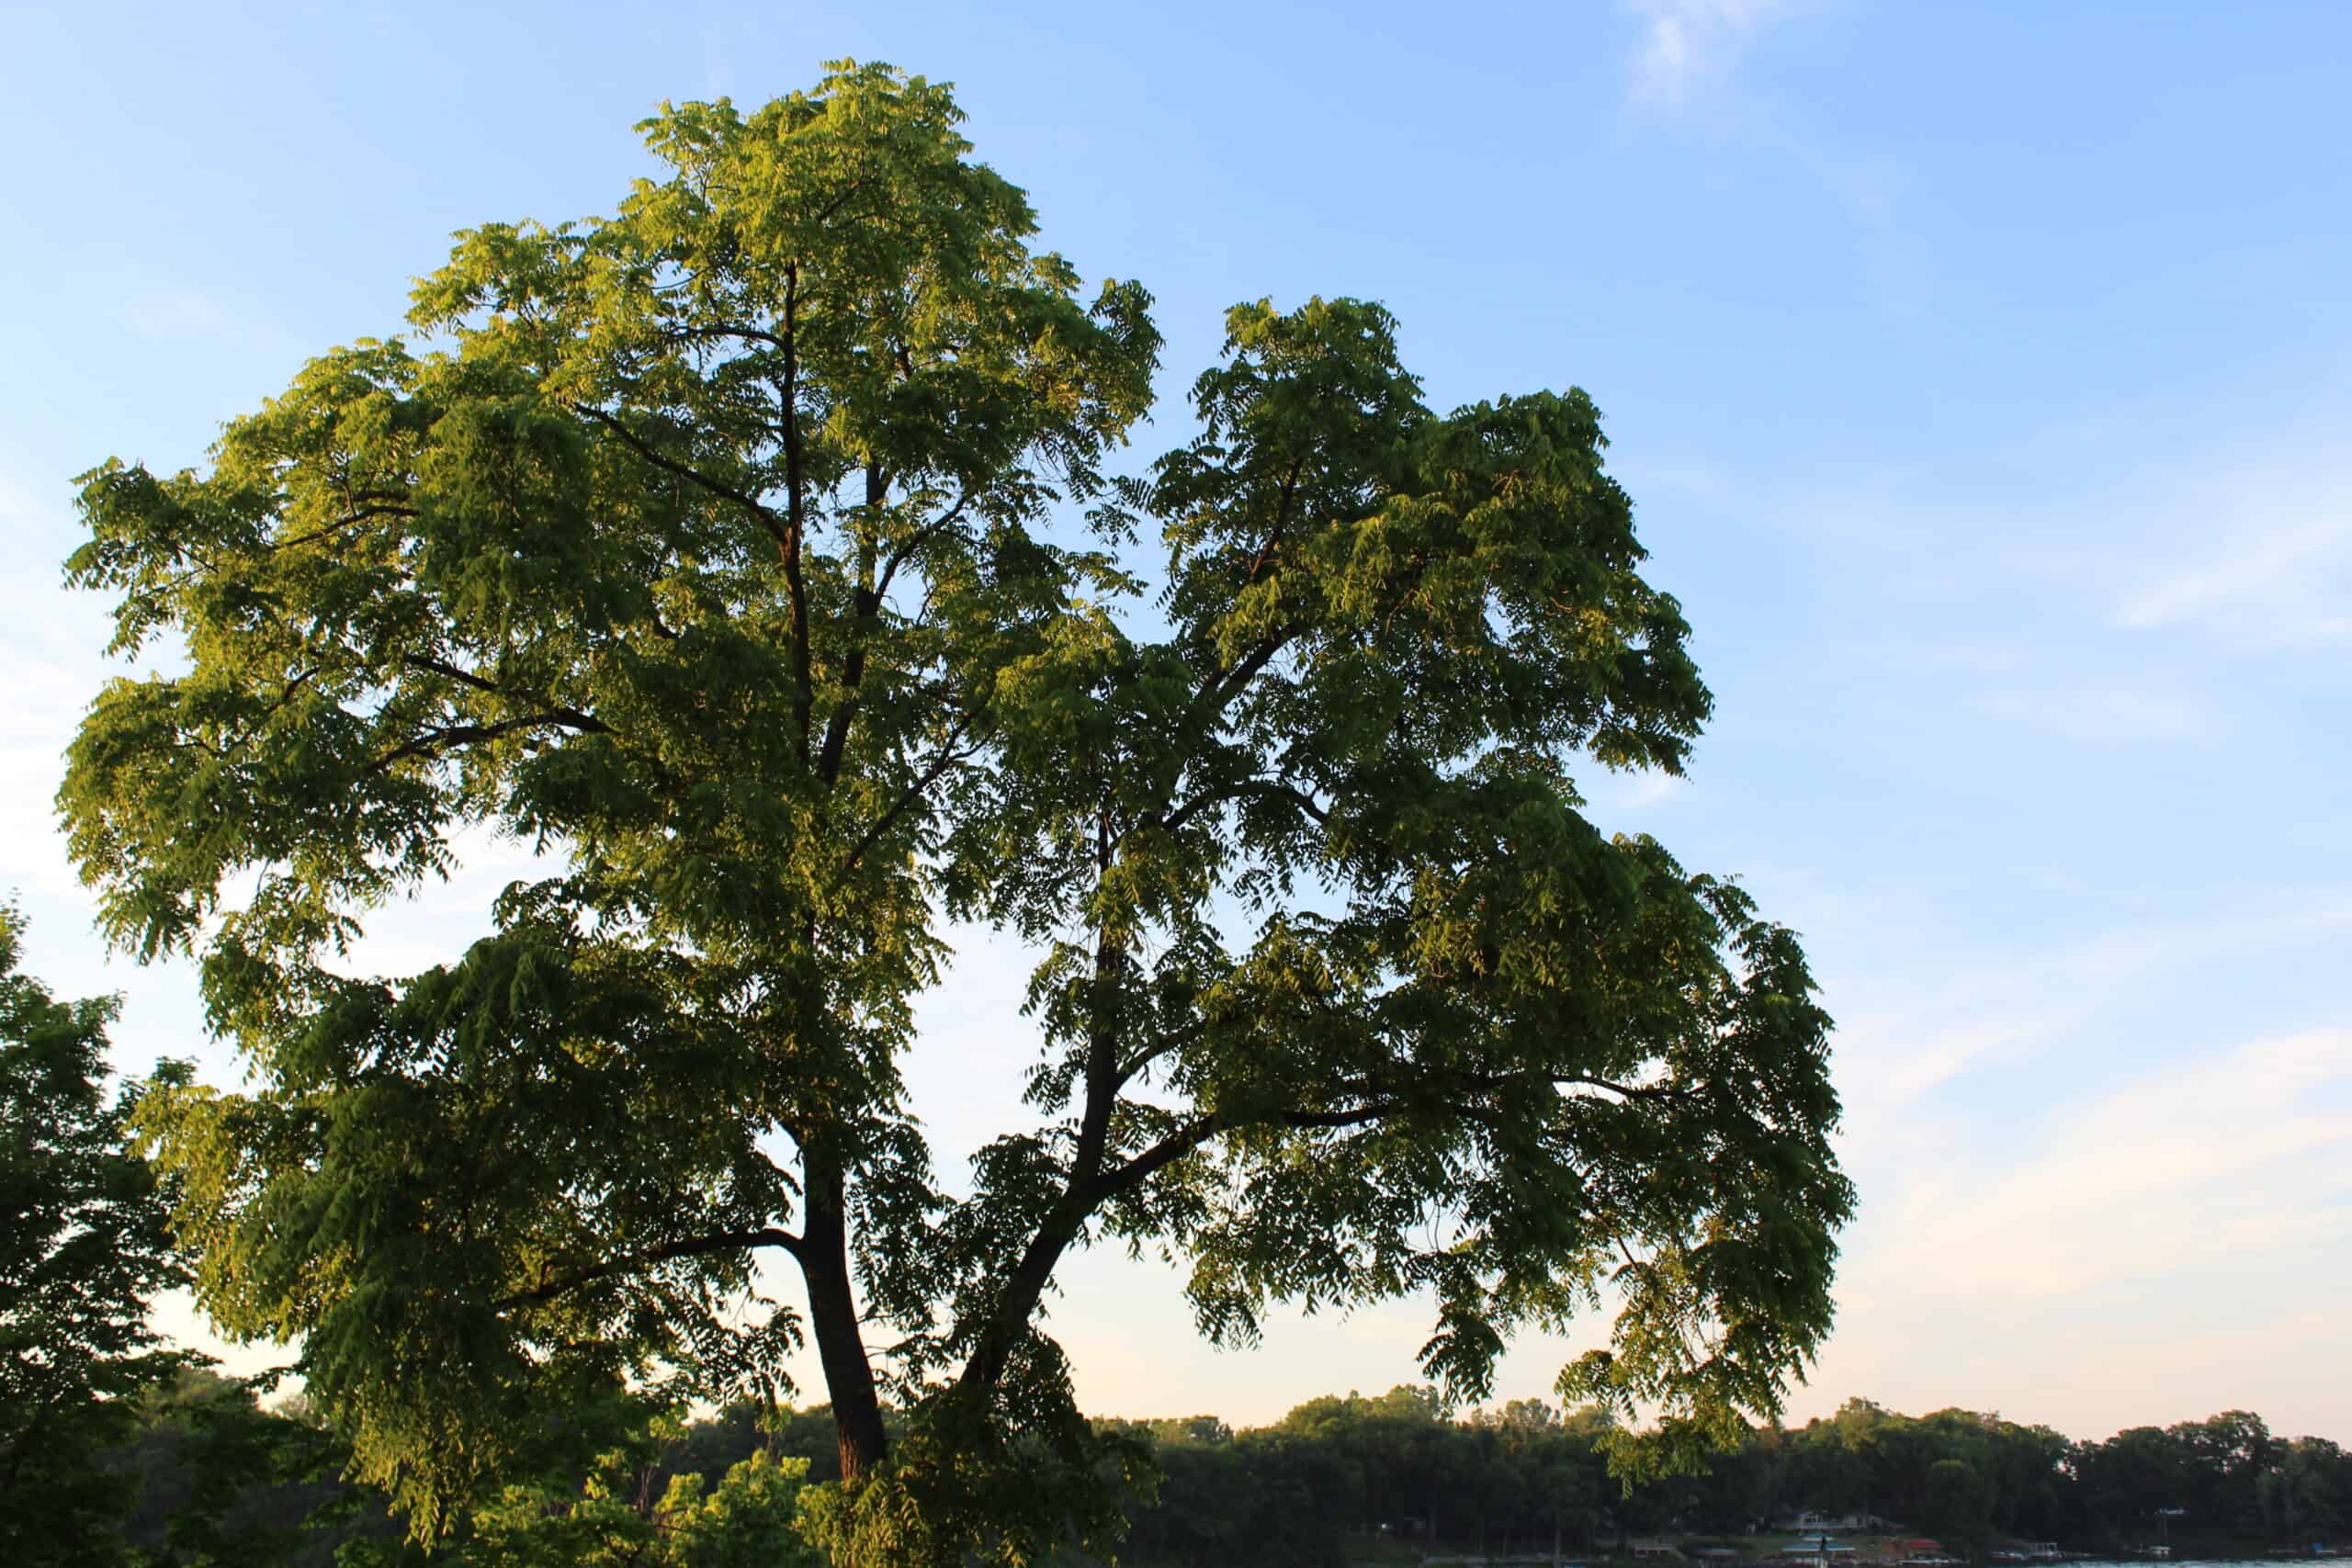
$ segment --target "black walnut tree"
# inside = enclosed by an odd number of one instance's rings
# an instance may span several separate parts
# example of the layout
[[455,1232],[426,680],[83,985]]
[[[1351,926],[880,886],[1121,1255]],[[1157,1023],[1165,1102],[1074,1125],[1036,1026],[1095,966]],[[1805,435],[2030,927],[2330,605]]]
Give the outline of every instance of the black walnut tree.
[[[776,1386],[779,1356],[808,1337],[838,1426],[843,1481],[815,1526],[843,1560],[1029,1556],[1115,1530],[1117,1483],[1137,1456],[1080,1419],[1039,1304],[1069,1249],[1108,1240],[1176,1259],[1204,1333],[1246,1342],[1271,1301],[1344,1307],[1418,1292],[1436,1305],[1425,1371],[1477,1397],[1508,1334],[1614,1308],[1612,1344],[1566,1368],[1560,1389],[1700,1438],[1777,1402],[1828,1330],[1835,1234],[1851,1202],[1832,1155],[1826,1032],[1799,944],[1737,889],[1587,820],[1575,768],[1679,770],[1710,705],[1676,601],[1644,581],[1629,500],[1604,470],[1599,415],[1578,390],[1430,411],[1375,304],[1242,305],[1192,399],[1200,434],[1131,479],[1104,466],[1148,404],[1159,342],[1136,283],[1083,294],[1016,188],[972,158],[946,89],[881,66],[850,64],[749,116],[724,103],[668,107],[644,128],[663,171],[599,220],[472,230],[414,296],[413,336],[337,349],[222,435],[205,471],[94,470],[72,581],[117,595],[118,651],[175,637],[179,672],[110,683],[74,740],[60,804],[112,939],[143,956],[195,953],[214,1022],[259,1071],[252,1093],[180,1089],[148,1112],[208,1308],[229,1332],[301,1343],[302,1371],[428,1533],[540,1404],[622,1372],[720,1393]],[[943,1196],[899,1077],[915,998],[938,976],[948,918],[987,919],[1032,947],[1035,1121],[978,1151],[968,1200]],[[482,830],[540,845],[554,874],[508,886],[489,925],[420,975],[356,976],[343,957],[371,910],[428,885]],[[792,1302],[759,1295],[763,1255],[797,1269]],[[1152,604],[1135,551],[1158,537]]]

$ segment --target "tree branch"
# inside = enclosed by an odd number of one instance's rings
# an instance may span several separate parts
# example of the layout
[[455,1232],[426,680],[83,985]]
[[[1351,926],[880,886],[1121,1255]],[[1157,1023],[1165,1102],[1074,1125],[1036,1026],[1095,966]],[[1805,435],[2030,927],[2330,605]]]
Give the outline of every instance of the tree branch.
[[801,1237],[775,1226],[718,1233],[659,1246],[585,1269],[495,1301],[494,1309],[503,1312],[523,1305],[539,1304],[600,1280],[677,1259],[772,1246],[798,1257],[801,1250]]
[[497,682],[470,671],[434,657],[412,654],[403,656],[403,662],[414,668],[441,675],[486,693],[500,694],[502,689]]
[[1097,1179],[1091,1190],[1091,1206],[1097,1206],[1132,1190],[1160,1169],[1194,1151],[1229,1126],[1219,1115],[1214,1113],[1194,1120]]
[[957,751],[956,744],[980,715],[977,708],[960,718],[929,767],[901,792],[890,807],[865,829],[843,861],[841,874],[845,876],[897,819],[956,762],[971,756],[971,751]]
[[670,473],[748,509],[781,547],[785,547],[786,535],[773,510],[748,492],[717,480],[686,464],[668,457],[628,428],[621,419],[585,402],[570,405],[578,412],[605,427],[647,461]]
[[735,325],[716,325],[707,327],[674,326],[665,328],[658,335],[662,342],[677,344],[709,338],[732,337],[763,344],[780,350],[786,346],[784,339],[774,333],[753,327]]
[[1329,826],[1329,811],[1295,787],[1272,780],[1250,780],[1226,789],[1206,792],[1160,818],[1159,826],[1167,831],[1176,831],[1196,815],[1227,802],[1253,795],[1266,795],[1290,802],[1320,825]]
[[803,763],[809,759],[810,728],[814,704],[808,605],[802,565],[802,550],[806,528],[806,483],[804,453],[797,416],[798,357],[797,346],[798,266],[788,264],[786,269],[781,396],[788,515],[780,539],[788,599],[792,642],[790,657],[795,684],[793,740]]
[[889,481],[879,462],[868,462],[865,469],[865,495],[864,530],[857,547],[860,580],[854,604],[854,631],[842,667],[841,694],[827,724],[817,767],[818,776],[829,785],[836,779],[850,728],[855,716],[875,620],[878,615],[882,598],[875,576],[875,553],[880,512]]
[[463,744],[485,741],[541,726],[555,725],[587,732],[608,733],[610,728],[590,716],[570,709],[559,709],[485,725],[455,725],[435,728],[372,759],[363,771],[376,773],[406,758],[430,755],[444,744]]
[[967,489],[948,510],[922,528],[910,535],[884,562],[876,588],[876,600],[886,599],[897,572],[917,551],[956,520],[974,498],[974,492]]
[[415,517],[420,514],[414,508],[386,502],[361,505],[351,513],[307,533],[284,537],[271,542],[267,547],[273,551],[291,548],[326,539],[379,516]]

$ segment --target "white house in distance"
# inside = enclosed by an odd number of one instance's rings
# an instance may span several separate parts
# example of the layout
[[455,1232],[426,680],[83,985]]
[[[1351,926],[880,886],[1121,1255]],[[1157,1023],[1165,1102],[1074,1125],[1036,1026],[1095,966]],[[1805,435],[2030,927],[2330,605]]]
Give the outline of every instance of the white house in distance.
[[1817,1535],[1839,1532],[1862,1533],[1896,1529],[1893,1521],[1871,1513],[1826,1514],[1810,1511],[1801,1511],[1774,1520],[1771,1527],[1776,1532],[1806,1535]]

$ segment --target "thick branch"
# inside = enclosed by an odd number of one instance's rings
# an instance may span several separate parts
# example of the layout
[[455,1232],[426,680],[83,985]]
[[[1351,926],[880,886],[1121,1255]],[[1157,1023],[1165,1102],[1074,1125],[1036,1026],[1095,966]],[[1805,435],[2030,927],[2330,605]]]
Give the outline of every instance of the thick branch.
[[1329,812],[1308,795],[1289,784],[1272,780],[1250,780],[1226,789],[1205,792],[1160,818],[1160,826],[1168,831],[1177,831],[1193,818],[1218,806],[1253,795],[1268,796],[1290,802],[1320,825],[1329,825]]
[[303,534],[288,536],[271,542],[267,547],[272,551],[292,548],[330,538],[348,529],[379,516],[416,517],[420,513],[411,507],[385,502],[363,505],[336,521]]
[[1194,704],[1206,718],[1216,716],[1245,688],[1250,680],[1286,646],[1295,633],[1279,628],[1264,637],[1230,667],[1221,667],[1205,680]]
[[971,751],[958,751],[956,745],[979,716],[979,709],[964,714],[943,745],[939,753],[929,765],[864,832],[844,859],[841,873],[844,876],[854,870],[881,836],[956,763],[971,756]]
[[849,731],[855,716],[867,660],[868,645],[882,601],[876,581],[876,541],[888,481],[879,463],[870,461],[865,467],[865,512],[858,547],[859,582],[854,600],[853,637],[842,665],[842,691],[828,722],[817,769],[819,777],[829,785],[836,779]]
[[676,1259],[774,1246],[797,1256],[801,1247],[801,1237],[774,1226],[718,1233],[667,1244],[605,1262],[498,1300],[493,1306],[502,1312],[524,1305],[540,1304],[600,1280],[632,1272]]
[[589,732],[609,733],[608,728],[592,716],[571,709],[558,709],[486,725],[454,725],[435,728],[372,759],[364,771],[374,773],[407,758],[431,755],[444,745],[479,743],[535,728],[551,725]]
[[589,403],[572,404],[576,411],[608,429],[646,461],[715,495],[736,503],[748,510],[781,547],[786,547],[786,535],[773,510],[750,493],[712,478],[688,465],[668,457],[628,428],[624,421]]
[[974,498],[974,492],[967,489],[950,508],[930,523],[909,536],[884,561],[875,590],[876,601],[886,600],[897,573],[916,553],[955,523]]
[[413,654],[405,656],[403,661],[413,668],[438,674],[485,693],[499,694],[503,690],[497,682],[476,672],[436,658]]
[[1227,1121],[1216,1113],[1195,1119],[1102,1177],[1094,1185],[1092,1196],[1096,1204],[1115,1199],[1136,1189],[1162,1168],[1195,1151],[1229,1126]]
[[749,326],[722,324],[710,326],[672,326],[664,329],[660,335],[664,342],[678,344],[705,339],[730,337],[764,344],[778,350],[786,347],[785,340],[775,333]]
[[805,459],[797,414],[798,361],[797,340],[798,266],[786,265],[783,324],[781,407],[786,476],[787,517],[780,542],[788,596],[792,642],[790,656],[795,685],[793,738],[797,754],[805,763],[809,755],[810,728],[814,704],[808,605],[801,557],[807,524]]
[[1171,1051],[1198,1039],[1203,1032],[1203,1026],[1196,1019],[1191,1026],[1161,1035],[1150,1043],[1143,1046],[1119,1065],[1115,1077],[1115,1087],[1123,1089],[1148,1064]]

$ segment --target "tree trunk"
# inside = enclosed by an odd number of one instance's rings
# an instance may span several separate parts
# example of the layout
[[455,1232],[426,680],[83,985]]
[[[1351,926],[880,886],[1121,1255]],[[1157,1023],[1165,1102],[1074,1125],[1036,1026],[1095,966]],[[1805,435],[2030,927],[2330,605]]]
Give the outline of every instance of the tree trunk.
[[957,1380],[960,1386],[976,1393],[992,1393],[1029,1324],[1057,1263],[1075,1235],[1077,1225],[1057,1213],[1049,1216],[1027,1247],[993,1306],[992,1314]]
[[865,1348],[852,1289],[847,1253],[843,1178],[838,1170],[824,1171],[810,1162],[801,1263],[808,1298],[811,1326],[835,1421],[842,1483],[854,1483],[885,1459],[888,1446],[874,1375]]
[[[1045,1217],[1006,1281],[957,1383],[974,1393],[992,1393],[1030,1322],[1059,1259],[1087,1223],[1102,1195],[1094,1185],[1102,1168],[1111,1118],[1117,1097],[1117,1037],[1108,1019],[1115,977],[1126,972],[1127,957],[1107,932],[1098,932],[1094,955],[1095,1014],[1091,1029],[1084,1100],[1078,1141],[1061,1199]],[[1102,847],[1097,855],[1107,867],[1109,851]]]

